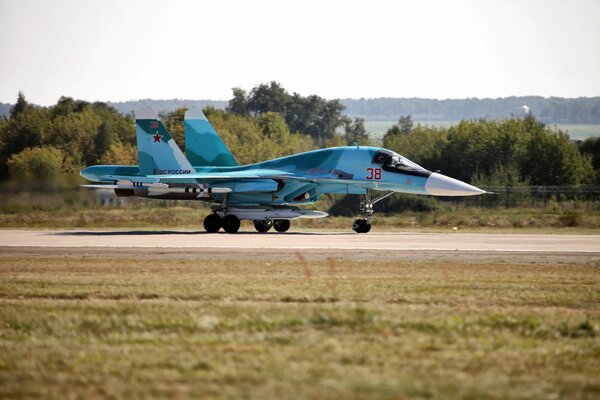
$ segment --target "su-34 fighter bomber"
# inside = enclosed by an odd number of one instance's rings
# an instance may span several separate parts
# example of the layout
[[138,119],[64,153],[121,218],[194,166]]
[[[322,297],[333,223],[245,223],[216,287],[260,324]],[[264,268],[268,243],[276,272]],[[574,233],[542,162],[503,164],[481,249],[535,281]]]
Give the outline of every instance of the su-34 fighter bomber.
[[257,232],[268,232],[272,226],[277,232],[286,232],[290,227],[290,220],[301,218],[320,218],[328,216],[325,212],[303,209],[298,206],[314,203],[325,193],[360,195],[362,217],[353,222],[352,229],[358,233],[370,232],[374,204],[395,192],[440,196],[466,196],[482,194],[486,192],[464,182],[425,169],[393,151],[376,147],[352,146],[321,149],[243,166],[239,165],[201,110],[188,110],[184,119],[186,150],[185,156],[152,109],[143,109],[136,113],[136,132],[139,166],[107,165],[94,165],[81,170],[81,176],[94,183],[84,187],[114,189],[116,196],[133,196],[157,199],[196,200],[211,202],[213,212],[204,219],[204,227],[207,232],[217,232],[222,228],[229,233],[237,233],[241,220],[252,220]]

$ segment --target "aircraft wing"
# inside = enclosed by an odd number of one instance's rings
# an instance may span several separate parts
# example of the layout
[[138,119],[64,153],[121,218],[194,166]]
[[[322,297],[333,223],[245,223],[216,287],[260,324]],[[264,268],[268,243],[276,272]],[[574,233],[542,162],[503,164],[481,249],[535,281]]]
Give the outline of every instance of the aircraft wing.
[[[121,175],[105,175],[99,176],[103,182],[111,181],[116,184],[104,184],[84,185],[89,188],[127,189],[151,188],[155,191],[167,190],[179,184],[204,184],[215,185],[222,184],[236,192],[248,192],[266,190],[274,190],[275,181],[293,181],[311,185],[322,184],[356,185],[360,183],[354,180],[351,175],[342,173],[336,170],[307,171],[300,173],[293,173],[285,171],[269,169],[250,169],[252,170],[211,172],[188,174],[166,174],[141,176]],[[261,180],[269,180],[269,183]],[[268,185],[267,189],[262,186]]]

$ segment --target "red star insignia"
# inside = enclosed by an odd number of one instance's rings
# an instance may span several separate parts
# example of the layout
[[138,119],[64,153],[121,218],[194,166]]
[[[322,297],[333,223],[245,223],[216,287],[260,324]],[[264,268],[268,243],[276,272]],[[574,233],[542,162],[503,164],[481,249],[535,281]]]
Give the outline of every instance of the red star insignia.
[[154,143],[161,142],[161,140],[162,136],[158,134],[158,132],[153,136],[154,140]]

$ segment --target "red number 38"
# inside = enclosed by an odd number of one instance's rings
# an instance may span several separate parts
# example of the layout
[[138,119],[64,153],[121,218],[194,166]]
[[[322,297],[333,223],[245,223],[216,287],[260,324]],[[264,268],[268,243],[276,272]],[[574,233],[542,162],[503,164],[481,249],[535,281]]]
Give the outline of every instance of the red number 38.
[[367,168],[367,172],[368,174],[366,178],[368,180],[381,180],[382,174],[382,170],[379,168]]

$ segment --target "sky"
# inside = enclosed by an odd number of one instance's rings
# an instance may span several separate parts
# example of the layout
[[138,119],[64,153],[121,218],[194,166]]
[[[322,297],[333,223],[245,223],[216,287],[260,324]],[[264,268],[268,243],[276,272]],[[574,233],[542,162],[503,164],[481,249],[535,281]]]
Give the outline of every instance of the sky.
[[395,1],[301,0],[0,0],[0,102],[14,103],[20,90],[31,103],[53,105],[62,95],[90,101],[123,101],[146,98],[230,100],[233,86],[249,90],[260,83],[276,80],[289,91],[304,95],[315,94],[329,99],[342,98],[406,97],[439,98],[499,97],[531,95],[569,97],[600,96],[600,0],[399,0]]

